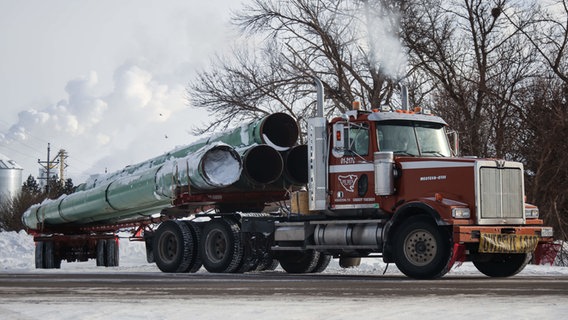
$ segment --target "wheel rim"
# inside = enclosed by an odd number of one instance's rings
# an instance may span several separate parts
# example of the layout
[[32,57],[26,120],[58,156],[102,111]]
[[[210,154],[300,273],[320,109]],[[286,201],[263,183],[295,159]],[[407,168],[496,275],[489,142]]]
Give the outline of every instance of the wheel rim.
[[164,262],[170,263],[174,261],[177,255],[178,251],[178,242],[176,237],[174,233],[168,231],[164,233],[160,240],[159,246],[159,250],[160,256]]
[[433,261],[437,252],[437,244],[434,235],[429,231],[422,229],[417,229],[407,235],[404,242],[404,253],[408,261],[417,266],[423,266],[427,265]]
[[212,230],[207,236],[205,245],[206,253],[209,258],[212,262],[217,263],[221,262],[225,256],[227,248],[227,240],[224,235],[220,230]]

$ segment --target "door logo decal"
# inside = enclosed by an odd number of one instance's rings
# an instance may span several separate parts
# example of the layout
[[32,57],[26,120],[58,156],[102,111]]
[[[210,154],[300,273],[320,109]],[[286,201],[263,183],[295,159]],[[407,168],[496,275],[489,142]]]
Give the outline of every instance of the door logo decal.
[[354,192],[356,181],[357,183],[358,176],[353,174],[349,175],[339,175],[338,178],[340,183],[346,191],[350,192]]

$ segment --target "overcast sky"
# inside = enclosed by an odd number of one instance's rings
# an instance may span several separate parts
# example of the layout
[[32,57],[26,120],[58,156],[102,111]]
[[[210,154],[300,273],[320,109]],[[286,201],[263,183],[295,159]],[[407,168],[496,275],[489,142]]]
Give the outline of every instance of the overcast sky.
[[195,139],[190,133],[192,127],[205,121],[207,115],[188,106],[185,90],[188,82],[199,68],[205,67],[214,55],[228,49],[235,37],[235,31],[229,22],[231,12],[241,7],[243,1],[229,0],[129,0],[85,0],[81,1],[61,0],[25,0],[21,1],[0,1],[0,94],[2,115],[0,119],[0,152],[24,167],[23,180],[30,174],[37,176],[39,158],[46,161],[47,143],[51,143],[52,156],[63,148],[69,153],[67,174],[77,185],[89,174],[113,171],[168,151],[179,145],[187,144]]

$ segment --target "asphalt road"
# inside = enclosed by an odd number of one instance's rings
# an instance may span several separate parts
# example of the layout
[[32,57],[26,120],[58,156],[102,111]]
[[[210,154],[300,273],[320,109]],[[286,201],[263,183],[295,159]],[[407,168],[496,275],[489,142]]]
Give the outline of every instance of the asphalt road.
[[169,297],[188,298],[246,296],[305,296],[328,297],[395,297],[467,295],[500,296],[568,296],[568,276],[542,276],[536,277],[518,276],[502,279],[468,276],[449,276],[436,280],[415,280],[400,276],[340,275],[324,274],[294,275],[278,272],[247,274],[211,274],[207,273],[185,274],[143,273],[73,273],[39,272],[37,273],[0,273],[0,300],[26,296],[57,298],[58,297],[72,297],[80,295],[83,299],[107,297],[111,294],[114,299],[128,299],[134,296],[143,297],[147,299]]

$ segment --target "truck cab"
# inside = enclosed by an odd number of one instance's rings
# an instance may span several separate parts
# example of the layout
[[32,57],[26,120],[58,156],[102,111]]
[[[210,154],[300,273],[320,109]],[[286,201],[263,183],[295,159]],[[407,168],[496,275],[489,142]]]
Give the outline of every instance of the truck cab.
[[323,219],[312,218],[300,225],[277,223],[274,250],[286,250],[301,246],[306,250],[314,250],[342,259],[381,255],[385,262],[394,262],[403,273],[414,278],[435,278],[444,275],[456,261],[472,261],[481,272],[490,276],[511,276],[522,270],[537,247],[552,243],[553,228],[543,226],[536,207],[524,203],[524,170],[521,163],[499,159],[480,159],[473,157],[456,157],[457,149],[450,146],[446,121],[419,107],[412,111],[387,109],[368,111],[352,110],[328,122],[323,116],[310,119],[308,130],[309,183],[308,188],[309,214],[323,214]]
[[[401,172],[400,167],[390,171],[389,164],[394,163],[394,158],[447,158],[453,156],[448,142],[446,129],[447,125],[441,118],[427,114],[418,113],[386,112],[362,112],[355,110],[346,113],[345,117],[340,117],[332,120],[330,124],[332,131],[331,154],[329,158],[329,169],[330,209],[335,210],[351,210],[372,211],[381,208],[380,203],[394,205],[396,197],[389,197],[404,186],[399,183],[398,176]],[[386,167],[382,166],[384,171],[375,173],[375,162],[379,168],[386,161]]]

